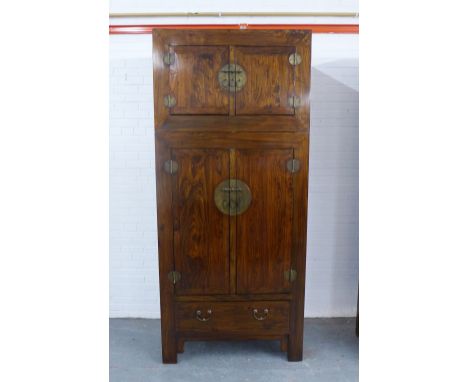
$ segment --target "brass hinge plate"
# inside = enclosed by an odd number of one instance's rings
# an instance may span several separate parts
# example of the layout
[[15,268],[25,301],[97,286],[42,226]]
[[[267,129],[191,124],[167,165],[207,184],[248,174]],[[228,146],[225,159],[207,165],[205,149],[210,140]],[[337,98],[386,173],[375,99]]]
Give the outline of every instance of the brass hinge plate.
[[176,284],[181,278],[181,274],[177,271],[172,271],[168,273],[168,279],[174,284]]
[[293,269],[291,269],[284,272],[284,276],[286,280],[292,282],[296,280],[297,276],[297,271]]
[[294,53],[289,56],[289,63],[294,66],[297,65],[298,65],[302,62],[302,58],[300,54],[296,53]]
[[287,162],[287,167],[288,171],[292,173],[296,173],[300,168],[300,161],[297,159],[289,159]]
[[163,55],[163,61],[165,65],[169,66],[175,63],[175,54],[172,52],[168,52]]
[[293,108],[299,107],[301,105],[301,101],[300,97],[296,96],[291,96],[289,97],[288,98],[288,105]]
[[164,162],[164,170],[169,174],[175,174],[178,170],[178,166],[179,168],[178,162],[177,162],[173,160],[168,160]]
[[164,102],[165,107],[170,108],[174,107],[176,104],[176,98],[174,96],[170,95],[166,95],[163,100]]

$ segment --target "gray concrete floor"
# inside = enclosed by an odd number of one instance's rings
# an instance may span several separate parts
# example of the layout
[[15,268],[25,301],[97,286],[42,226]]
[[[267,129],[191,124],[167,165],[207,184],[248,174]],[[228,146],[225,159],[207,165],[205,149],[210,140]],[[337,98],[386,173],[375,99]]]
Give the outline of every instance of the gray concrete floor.
[[163,365],[161,359],[160,330],[160,321],[145,319],[110,319],[110,382],[150,382],[154,381],[169,382],[201,381],[206,382],[273,382],[277,381],[286,382],[358,382],[358,340],[355,335],[355,320],[348,318],[335,318],[331,319],[306,319],[304,334],[304,358],[302,362],[287,362],[286,354],[279,351],[279,341],[199,342],[186,342],[184,354],[178,354],[178,365]]

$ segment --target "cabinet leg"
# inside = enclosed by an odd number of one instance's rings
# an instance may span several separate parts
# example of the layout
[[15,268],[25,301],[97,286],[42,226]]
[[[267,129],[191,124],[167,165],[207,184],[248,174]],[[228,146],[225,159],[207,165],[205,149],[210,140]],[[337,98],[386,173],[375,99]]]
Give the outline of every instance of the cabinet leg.
[[163,350],[163,363],[166,364],[176,364],[177,362],[177,352],[168,352]]
[[184,353],[184,347],[185,341],[181,338],[180,337],[177,341],[177,353]]
[[288,361],[291,362],[295,362],[302,361],[303,357],[303,347],[302,338],[299,339],[301,340],[295,340],[293,336],[289,336],[288,347],[287,352],[288,350]]
[[280,339],[280,351],[283,352],[287,352],[288,348],[288,336],[285,336]]
[[177,345],[175,340],[170,343],[163,344],[162,349],[162,359],[164,364],[173,364],[177,363]]

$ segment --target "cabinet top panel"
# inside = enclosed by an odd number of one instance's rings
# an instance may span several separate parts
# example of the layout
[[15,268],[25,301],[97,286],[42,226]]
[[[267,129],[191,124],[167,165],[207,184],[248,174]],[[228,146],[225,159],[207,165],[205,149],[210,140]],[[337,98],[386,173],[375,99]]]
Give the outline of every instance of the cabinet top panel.
[[165,44],[178,45],[198,45],[202,44],[217,45],[225,45],[227,44],[253,46],[288,45],[295,45],[303,43],[310,45],[311,37],[311,32],[304,30],[227,30],[223,29],[203,30],[158,29],[153,29],[153,38],[162,40]]
[[[168,128],[179,125],[178,120],[184,121],[183,126],[191,126],[186,124],[187,118],[193,122],[193,129],[203,129],[205,125],[211,129],[237,128],[255,130],[262,126],[262,130],[269,127],[273,131],[285,129],[291,131],[309,129],[310,51],[311,34],[306,30],[186,30],[154,29],[153,35],[154,107],[156,128]],[[225,123],[217,126],[221,118]]]

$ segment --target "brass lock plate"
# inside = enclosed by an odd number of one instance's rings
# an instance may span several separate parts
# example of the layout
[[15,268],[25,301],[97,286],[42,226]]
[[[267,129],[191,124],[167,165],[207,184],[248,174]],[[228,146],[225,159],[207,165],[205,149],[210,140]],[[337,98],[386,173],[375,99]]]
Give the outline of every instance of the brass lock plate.
[[227,179],[218,184],[214,193],[214,199],[216,207],[224,214],[232,216],[239,215],[246,211],[249,207],[251,203],[252,197],[250,189],[247,184],[240,180],[236,179]]
[[243,88],[246,82],[246,74],[244,70],[240,65],[236,64],[225,64],[218,73],[218,81],[222,89],[231,92],[239,91]]

